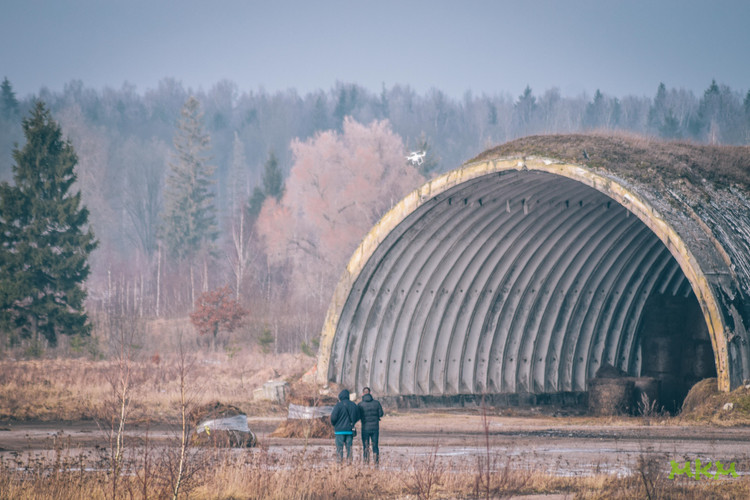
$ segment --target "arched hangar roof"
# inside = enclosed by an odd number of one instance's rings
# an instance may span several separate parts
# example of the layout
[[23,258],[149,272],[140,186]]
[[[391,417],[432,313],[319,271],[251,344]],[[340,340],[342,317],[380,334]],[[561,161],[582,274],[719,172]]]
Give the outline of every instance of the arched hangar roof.
[[642,364],[636,336],[647,299],[653,295],[696,296],[713,349],[720,390],[730,390],[750,377],[750,199],[750,148],[706,146],[652,141],[644,138],[595,135],[530,136],[486,151],[460,168],[433,179],[403,199],[372,228],[354,253],[334,293],[323,328],[318,363],[319,382],[332,381],[352,387],[369,385],[381,395],[439,395],[520,392],[538,393],[586,390],[586,382],[605,361],[637,375]]

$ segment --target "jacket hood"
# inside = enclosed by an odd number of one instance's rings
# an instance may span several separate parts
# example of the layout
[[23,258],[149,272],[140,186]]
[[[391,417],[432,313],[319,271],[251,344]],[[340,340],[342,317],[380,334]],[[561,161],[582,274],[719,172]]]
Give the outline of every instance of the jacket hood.
[[341,391],[338,396],[338,399],[342,401],[349,400],[350,398],[350,394],[348,390],[345,389]]
[[373,400],[373,398],[370,393],[362,395],[362,400],[368,402],[369,402]]

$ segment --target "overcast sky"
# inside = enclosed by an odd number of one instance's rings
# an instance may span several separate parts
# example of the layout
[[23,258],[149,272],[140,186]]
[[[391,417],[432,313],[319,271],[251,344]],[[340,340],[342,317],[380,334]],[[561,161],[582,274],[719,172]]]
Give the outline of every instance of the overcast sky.
[[20,98],[46,87],[56,92],[74,78],[95,89],[133,84],[139,93],[154,88],[165,76],[177,79],[187,88],[207,90],[223,78],[235,82],[241,91],[297,89],[302,94],[315,89],[329,90],[336,82],[357,83],[377,93],[383,85],[408,84],[420,94],[434,87],[458,98],[466,92],[519,95],[528,83],[537,95],[555,86],[567,97],[599,90],[612,96],[637,95],[653,96],[659,83],[701,94],[714,79],[744,93],[750,86],[750,0],[621,0],[474,1],[306,0],[226,1],[170,0],[3,0],[0,9],[0,78],[7,77]]

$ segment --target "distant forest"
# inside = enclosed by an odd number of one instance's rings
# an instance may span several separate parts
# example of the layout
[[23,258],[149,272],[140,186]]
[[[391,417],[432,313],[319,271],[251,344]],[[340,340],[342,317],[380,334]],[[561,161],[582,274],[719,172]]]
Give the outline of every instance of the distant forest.
[[[78,154],[77,185],[91,214],[89,221],[100,244],[92,258],[92,273],[88,283],[89,309],[147,317],[183,317],[193,309],[195,287],[206,292],[229,284],[250,312],[250,324],[243,335],[251,339],[272,337],[275,351],[293,351],[313,345],[334,287],[347,259],[371,225],[402,197],[430,177],[455,168],[487,148],[525,135],[595,131],[624,131],[665,139],[736,145],[750,145],[750,95],[712,81],[703,94],[658,85],[653,96],[611,96],[597,90],[593,96],[563,97],[557,88],[538,93],[528,86],[521,96],[467,94],[457,100],[434,88],[422,96],[406,85],[395,85],[375,93],[354,84],[338,83],[332,88],[301,95],[294,91],[245,91],[225,80],[206,91],[186,89],[177,79],[162,79],[157,88],[139,92],[132,85],[96,90],[72,80],[61,93],[42,89],[35,95],[18,99],[8,78],[3,81],[0,105],[0,181],[12,182],[13,147],[23,142],[21,123],[38,100],[43,100]],[[210,140],[207,156],[211,165],[212,208],[217,222],[211,248],[184,267],[173,265],[176,258],[163,251],[166,182],[175,159],[175,140],[181,114],[191,96],[198,101],[203,130]],[[410,166],[403,155],[416,150],[427,151],[425,163]],[[184,282],[189,267],[191,284]]]

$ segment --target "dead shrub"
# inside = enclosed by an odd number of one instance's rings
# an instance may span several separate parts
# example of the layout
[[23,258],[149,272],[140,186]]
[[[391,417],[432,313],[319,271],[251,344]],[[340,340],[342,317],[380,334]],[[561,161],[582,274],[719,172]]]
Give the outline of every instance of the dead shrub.
[[[334,438],[334,430],[328,416],[306,419],[296,419],[288,418],[284,421],[271,433],[271,437],[294,438]],[[324,406],[333,406],[338,402],[337,398],[330,395],[320,395],[315,386],[299,382],[291,386],[288,400],[290,404],[313,408]]]
[[750,425],[750,384],[741,386],[728,393],[718,392],[717,378],[709,378],[696,383],[689,392],[684,401],[680,418],[684,420],[706,422],[713,424],[725,426],[740,425]]
[[334,438],[334,430],[330,422],[329,416],[310,419],[288,419],[284,421],[270,434],[272,437],[293,438]]
[[429,500],[432,496],[433,492],[439,485],[445,473],[445,469],[439,466],[437,458],[439,445],[435,443],[432,450],[429,454],[426,461],[417,460],[413,460],[410,466],[411,473],[405,476],[404,483],[410,493],[415,494],[419,500]]

